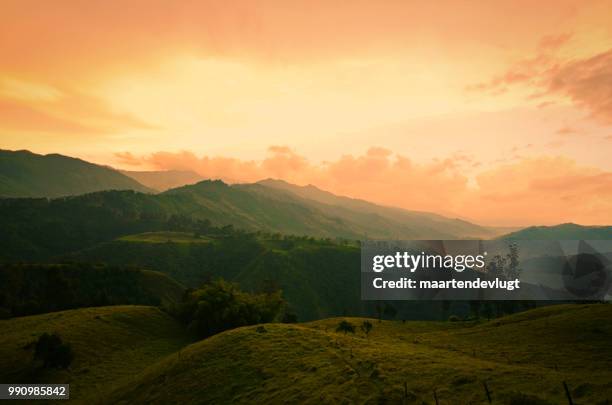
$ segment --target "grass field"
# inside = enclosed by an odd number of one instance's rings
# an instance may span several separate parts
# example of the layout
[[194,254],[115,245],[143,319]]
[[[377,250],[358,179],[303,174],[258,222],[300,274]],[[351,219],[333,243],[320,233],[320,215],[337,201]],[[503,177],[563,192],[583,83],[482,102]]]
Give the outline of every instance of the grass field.
[[[83,403],[89,402],[120,381],[138,372],[165,356],[176,351],[192,341],[183,327],[170,317],[156,308],[143,306],[113,306],[72,310],[0,321],[0,379],[3,383],[14,382],[26,382],[69,383],[71,387],[71,398]],[[43,332],[58,333],[65,342],[71,344],[74,352],[74,360],[69,370],[45,371],[38,370],[33,367],[33,349],[26,348],[28,344],[35,341]]]
[[[546,307],[490,321],[474,322],[412,322],[371,320],[374,329],[367,336],[358,328],[365,318],[334,318],[302,324],[270,324],[233,329],[194,344],[185,329],[166,314],[153,307],[123,306],[80,309],[0,321],[0,380],[4,382],[70,382],[72,402],[96,404],[239,403],[397,403],[438,404],[487,404],[485,382],[494,404],[568,404],[562,383],[567,383],[575,404],[603,405],[612,400],[612,305],[590,304]],[[74,348],[75,357],[70,369],[62,371],[40,371],[32,367],[32,349],[25,348],[43,332],[56,332]],[[336,332],[337,324],[344,319],[357,326],[355,334]]]
[[[594,304],[548,307],[483,323],[443,323],[429,322],[373,321],[374,328],[368,337],[358,329],[356,335],[339,333],[334,330],[340,319],[331,319],[298,325],[273,324],[235,329],[194,344],[148,368],[145,372],[130,379],[102,401],[106,403],[258,403],[435,403],[434,394],[441,404],[487,403],[485,381],[495,404],[567,404],[562,382],[566,381],[576,404],[604,404],[612,398],[612,305]],[[364,319],[346,318],[357,326]]]

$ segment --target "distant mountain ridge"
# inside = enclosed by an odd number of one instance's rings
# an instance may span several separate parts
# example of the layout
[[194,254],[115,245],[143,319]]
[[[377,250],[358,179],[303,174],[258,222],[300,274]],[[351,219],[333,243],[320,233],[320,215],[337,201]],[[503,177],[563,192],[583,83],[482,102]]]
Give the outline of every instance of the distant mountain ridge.
[[489,228],[477,225],[458,218],[450,218],[430,212],[408,210],[396,207],[384,206],[369,202],[365,200],[336,195],[330,192],[322,190],[313,185],[299,186],[281,180],[267,179],[257,183],[267,187],[285,191],[310,201],[317,203],[316,206],[342,218],[348,219],[352,215],[359,215],[365,220],[379,222],[391,228],[388,234],[389,238],[401,239],[406,230],[396,230],[393,225],[399,223],[405,223],[422,230],[423,237],[427,237],[431,233],[447,234],[447,237],[460,236],[466,238],[491,238],[497,233]]
[[42,155],[23,150],[19,151],[0,150],[0,197],[20,198],[25,197],[45,197],[52,198],[76,195],[106,190],[131,190],[148,193],[152,190],[111,168],[90,163],[83,160],[58,154]]
[[235,226],[247,229],[262,229],[276,232],[325,237],[342,237],[352,239],[436,239],[485,238],[494,236],[490,230],[471,223],[434,214],[409,211],[397,208],[384,207],[364,201],[341,197],[318,189],[310,195],[300,191],[301,187],[278,181],[264,181],[252,184],[240,184],[228,185],[219,180],[204,182],[169,190],[161,195],[190,200],[192,204],[200,205],[203,211],[209,210],[214,221],[223,220]]
[[501,236],[500,238],[508,239],[527,240],[607,240],[612,239],[612,226],[585,226],[572,223],[567,223],[551,226],[536,226],[530,227]]
[[197,173],[187,170],[148,171],[134,171],[120,170],[121,173],[152,189],[162,192],[174,188],[196,183],[205,180],[205,178]]

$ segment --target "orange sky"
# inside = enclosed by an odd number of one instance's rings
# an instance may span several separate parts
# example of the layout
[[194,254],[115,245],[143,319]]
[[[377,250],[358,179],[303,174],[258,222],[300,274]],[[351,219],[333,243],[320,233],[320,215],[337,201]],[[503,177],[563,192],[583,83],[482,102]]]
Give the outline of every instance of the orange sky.
[[571,221],[587,224],[612,224],[612,1],[412,2],[404,1],[145,1],[56,1],[4,0],[0,5],[0,148],[62,153],[131,170],[190,168],[206,176],[246,182],[274,176],[301,184],[312,183],[331,191],[391,205],[459,216],[485,224],[508,225],[547,224]]

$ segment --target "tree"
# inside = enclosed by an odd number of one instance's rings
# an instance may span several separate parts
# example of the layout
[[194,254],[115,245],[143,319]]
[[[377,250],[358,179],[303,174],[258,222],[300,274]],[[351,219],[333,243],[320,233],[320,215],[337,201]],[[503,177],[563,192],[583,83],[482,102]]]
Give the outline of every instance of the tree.
[[336,332],[344,332],[345,336],[348,333],[355,333],[355,328],[353,324],[345,320],[342,320],[338,325],[336,329]]
[[42,360],[44,368],[67,368],[72,361],[74,356],[70,344],[63,342],[59,335],[45,333],[41,335],[36,343],[34,356],[35,360]]
[[373,327],[372,323],[370,321],[366,320],[367,321],[363,321],[362,325],[360,327],[361,329],[365,334],[367,338],[369,334]]
[[507,257],[507,267],[504,272],[507,279],[511,280],[519,278],[521,271],[519,267],[520,264],[519,259],[519,250],[517,242],[511,242],[509,245],[509,252],[506,257]]
[[253,294],[241,291],[237,285],[221,280],[217,280],[206,284],[202,287],[187,294],[174,311],[176,316],[186,324],[201,337],[207,337],[225,330],[242,326],[271,322],[275,320],[285,305],[279,290],[273,293]]

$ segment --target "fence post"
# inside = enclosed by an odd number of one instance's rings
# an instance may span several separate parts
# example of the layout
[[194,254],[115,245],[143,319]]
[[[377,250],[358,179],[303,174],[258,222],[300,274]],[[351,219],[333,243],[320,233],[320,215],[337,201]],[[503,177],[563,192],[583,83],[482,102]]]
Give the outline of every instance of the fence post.
[[491,394],[488,388],[486,381],[483,381],[483,384],[485,391],[487,397],[488,403],[492,403]]
[[563,382],[563,386],[568,400],[569,405],[574,405],[569,389],[567,384],[564,380]]

